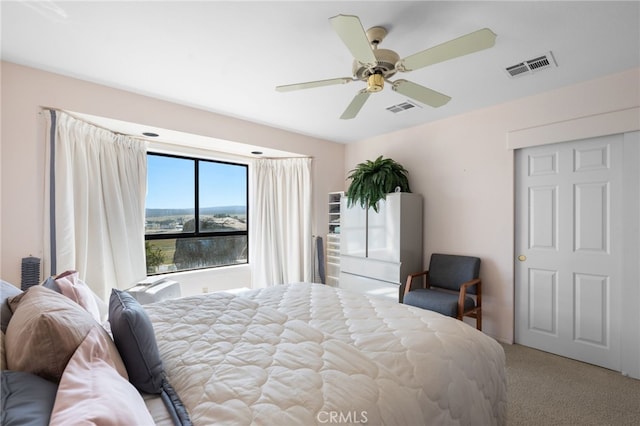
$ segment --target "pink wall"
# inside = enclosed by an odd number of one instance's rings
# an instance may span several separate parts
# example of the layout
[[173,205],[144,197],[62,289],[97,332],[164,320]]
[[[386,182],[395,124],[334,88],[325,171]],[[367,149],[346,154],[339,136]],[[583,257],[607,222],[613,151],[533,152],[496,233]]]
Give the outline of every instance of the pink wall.
[[[572,121],[581,117],[604,117],[588,130],[593,137],[611,121],[606,113],[640,107],[640,70],[636,69],[604,78],[492,107],[347,145],[346,150],[345,173],[358,163],[382,155],[396,159],[408,169],[412,192],[424,195],[424,238],[425,266],[432,252],[476,255],[482,258],[481,275],[483,282],[483,330],[506,343],[513,340],[514,322],[513,300],[514,296],[514,151],[507,146],[508,135],[518,134],[519,130],[541,126],[559,134],[556,143],[576,133],[589,138],[589,133],[582,133],[581,120]],[[561,123],[565,126],[544,126],[552,123]],[[631,127],[639,128],[640,124],[633,122]]]
[[[425,265],[430,254],[435,251],[479,255],[482,259],[482,276],[484,284],[484,328],[487,333],[509,343],[513,338],[513,281],[514,243],[513,150],[507,147],[507,138],[525,129],[566,122],[561,138],[575,130],[579,117],[605,117],[608,113],[640,106],[640,69],[633,70],[596,80],[347,145],[336,144],[86,82],[3,62],[2,67],[2,130],[0,189],[0,278],[19,284],[19,259],[30,254],[37,256],[42,255],[43,175],[44,166],[43,121],[38,114],[41,106],[53,107],[304,154],[314,156],[314,233],[326,233],[327,192],[345,189],[345,174],[361,161],[384,155],[400,162],[409,170],[412,190],[425,198],[424,232]],[[596,124],[591,132],[607,126]]]
[[44,121],[39,113],[41,107],[51,107],[158,127],[302,154],[313,157],[314,211],[313,232],[321,235],[328,232],[327,192],[344,189],[344,145],[288,132],[188,107],[6,62],[1,62],[1,143],[0,200],[1,204],[0,229],[0,277],[15,284],[20,284],[20,259],[28,255],[42,256],[43,247]]

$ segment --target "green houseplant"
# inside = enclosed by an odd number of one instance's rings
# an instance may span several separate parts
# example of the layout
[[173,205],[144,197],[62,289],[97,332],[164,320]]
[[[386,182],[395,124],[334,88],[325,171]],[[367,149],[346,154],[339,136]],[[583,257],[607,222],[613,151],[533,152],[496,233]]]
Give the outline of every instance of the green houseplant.
[[398,186],[401,192],[411,192],[410,189],[407,176],[408,172],[403,166],[392,159],[379,156],[376,160],[372,161],[368,160],[357,165],[355,169],[351,170],[348,179],[351,179],[351,183],[346,193],[347,199],[347,206],[351,206],[357,204],[364,208],[372,207],[378,213],[378,201],[386,198],[386,194],[393,192]]

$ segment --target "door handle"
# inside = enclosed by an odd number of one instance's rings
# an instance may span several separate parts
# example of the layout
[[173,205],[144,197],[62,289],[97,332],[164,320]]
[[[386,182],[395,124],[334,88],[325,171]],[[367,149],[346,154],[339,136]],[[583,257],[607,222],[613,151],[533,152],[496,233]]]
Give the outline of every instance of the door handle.
[[526,256],[524,255],[519,255],[517,259],[520,261],[521,261],[521,262],[526,260]]

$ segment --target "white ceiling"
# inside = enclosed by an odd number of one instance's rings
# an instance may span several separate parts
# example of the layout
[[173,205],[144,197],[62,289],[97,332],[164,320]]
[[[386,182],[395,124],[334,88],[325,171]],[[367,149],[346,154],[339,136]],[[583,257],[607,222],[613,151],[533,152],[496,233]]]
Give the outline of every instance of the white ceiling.
[[[640,66],[640,1],[531,2],[335,1],[226,2],[214,1],[73,2],[49,1],[32,2],[1,2],[1,59],[223,114],[337,142],[347,143],[390,132]],[[340,14],[358,15],[364,27],[383,26],[390,32],[380,47],[391,49],[403,57],[488,26],[497,36],[495,47],[394,77],[407,79],[453,97],[443,108],[421,107],[396,115],[384,109],[408,99],[386,87],[382,92],[373,94],[354,120],[338,119],[364,82],[283,93],[275,92],[276,85],[351,76],[352,56],[331,27],[328,18]],[[503,68],[551,51],[559,67],[518,78],[510,78]]]

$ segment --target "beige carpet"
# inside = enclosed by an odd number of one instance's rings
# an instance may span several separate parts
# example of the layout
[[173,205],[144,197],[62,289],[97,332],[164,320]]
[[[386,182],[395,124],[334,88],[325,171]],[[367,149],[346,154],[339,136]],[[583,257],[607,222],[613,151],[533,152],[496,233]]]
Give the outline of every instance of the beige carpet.
[[640,425],[640,381],[624,377],[620,373],[518,345],[503,345],[507,361],[508,399],[507,422],[508,426],[523,425],[610,425],[614,426],[629,425]]

